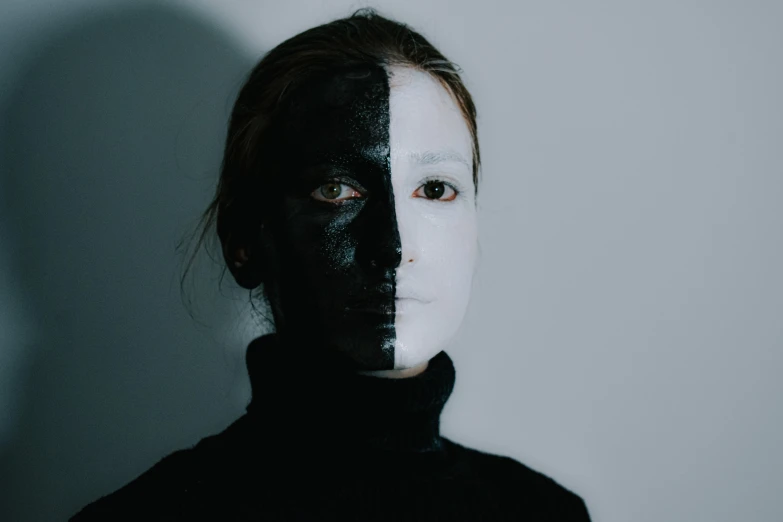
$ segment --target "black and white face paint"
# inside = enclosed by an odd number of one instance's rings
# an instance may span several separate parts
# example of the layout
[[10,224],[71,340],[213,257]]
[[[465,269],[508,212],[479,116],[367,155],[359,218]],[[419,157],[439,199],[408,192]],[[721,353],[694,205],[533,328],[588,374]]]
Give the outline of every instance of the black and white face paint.
[[279,332],[308,340],[320,350],[333,350],[358,370],[410,369],[440,352],[459,328],[468,304],[477,251],[477,230],[470,134],[461,112],[450,95],[430,74],[404,67],[362,67],[324,73],[296,89],[279,117],[282,130],[273,152],[279,174],[271,195],[283,194],[269,221],[274,313]]

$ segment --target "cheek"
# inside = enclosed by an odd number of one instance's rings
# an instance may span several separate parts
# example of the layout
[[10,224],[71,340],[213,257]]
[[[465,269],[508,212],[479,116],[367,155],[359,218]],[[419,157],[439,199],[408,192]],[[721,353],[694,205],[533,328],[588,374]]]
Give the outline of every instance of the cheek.
[[313,276],[318,277],[336,272],[343,272],[349,269],[355,262],[356,241],[348,231],[346,220],[339,217],[331,219],[321,219],[311,216],[303,215],[289,219],[283,233],[283,263],[290,267],[295,266]]
[[311,262],[315,262],[323,265],[323,269],[328,272],[346,272],[352,269],[356,262],[356,248],[357,240],[345,227],[336,223],[321,230],[321,235],[318,239],[318,248]]
[[456,300],[455,306],[460,307],[469,294],[477,255],[477,225],[474,212],[467,210],[437,219],[421,219],[416,231],[417,243],[421,245],[419,253],[419,270],[427,272],[426,277],[432,283],[437,299]]

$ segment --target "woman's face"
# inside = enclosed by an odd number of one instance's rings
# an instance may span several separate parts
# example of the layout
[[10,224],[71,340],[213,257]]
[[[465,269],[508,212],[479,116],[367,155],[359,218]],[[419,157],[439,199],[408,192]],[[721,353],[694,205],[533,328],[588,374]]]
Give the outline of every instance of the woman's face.
[[276,178],[273,194],[283,194],[266,227],[268,268],[267,286],[278,330],[306,339],[318,349],[333,349],[359,370],[403,369],[419,365],[444,349],[461,324],[468,304],[477,251],[477,228],[471,138],[463,116],[449,93],[430,74],[404,67],[364,68],[326,73],[295,89],[281,114],[282,130],[274,151],[280,175]]

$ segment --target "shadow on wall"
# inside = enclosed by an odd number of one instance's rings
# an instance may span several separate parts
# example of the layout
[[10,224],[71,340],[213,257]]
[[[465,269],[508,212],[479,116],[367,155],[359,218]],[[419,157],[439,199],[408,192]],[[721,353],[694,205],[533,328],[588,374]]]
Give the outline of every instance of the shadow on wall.
[[[88,502],[125,484],[172,450],[192,445],[202,437],[219,431],[242,413],[249,395],[242,352],[230,353],[209,331],[235,321],[236,307],[219,293],[217,277],[192,279],[200,319],[208,328],[201,328],[185,311],[178,293],[182,259],[174,252],[179,239],[190,231],[211,197],[218,173],[228,117],[236,92],[254,61],[242,55],[228,37],[190,15],[156,6],[84,18],[27,55],[26,67],[2,113],[3,170],[0,179],[0,207],[8,230],[2,248],[11,260],[11,278],[29,312],[32,331],[24,335],[23,349],[7,350],[26,360],[7,391],[16,406],[7,441],[0,449],[0,520],[65,520]],[[202,287],[215,295],[205,303],[198,296]],[[212,263],[204,254],[197,264]]]

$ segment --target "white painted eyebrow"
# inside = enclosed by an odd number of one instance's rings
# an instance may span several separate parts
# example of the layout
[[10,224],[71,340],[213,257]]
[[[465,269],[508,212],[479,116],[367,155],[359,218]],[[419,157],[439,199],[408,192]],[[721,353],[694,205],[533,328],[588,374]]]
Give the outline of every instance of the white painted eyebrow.
[[421,152],[411,152],[409,155],[412,161],[420,165],[431,165],[443,162],[456,162],[462,164],[470,170],[473,167],[463,155],[452,149],[442,149],[440,150],[433,150]]

